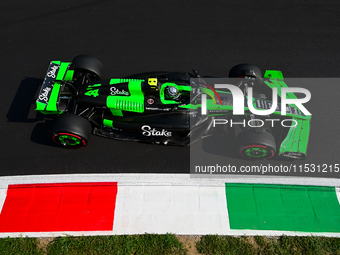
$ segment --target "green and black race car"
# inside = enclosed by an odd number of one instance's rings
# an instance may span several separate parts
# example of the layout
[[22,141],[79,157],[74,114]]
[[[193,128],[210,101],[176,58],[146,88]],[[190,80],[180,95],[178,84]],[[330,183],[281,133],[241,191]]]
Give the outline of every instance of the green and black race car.
[[[260,70],[255,66],[245,64],[237,65],[229,71],[230,82],[244,91],[244,115],[233,115],[233,96],[230,91],[221,89],[215,90],[209,82],[211,78],[207,77],[202,77],[196,72],[154,72],[138,74],[123,78],[101,79],[103,68],[101,62],[92,56],[81,55],[74,58],[72,62],[52,61],[49,67],[36,102],[37,106],[36,110],[44,114],[58,114],[53,126],[52,137],[57,144],[70,148],[79,148],[87,146],[91,133],[101,136],[120,140],[146,142],[158,144],[186,146],[209,135],[221,122],[243,122],[252,124],[245,126],[239,125],[235,133],[238,143],[233,145],[242,157],[250,159],[268,159],[275,158],[306,159],[310,125],[310,116],[304,114],[294,105],[287,106],[287,113],[284,117],[280,115],[280,103],[271,115],[281,122],[289,119],[296,124],[283,127],[273,127],[273,121],[265,123],[269,116],[257,116],[251,113],[247,104],[248,96],[246,92],[249,87],[255,88],[250,101],[256,109],[269,109],[272,104],[271,88],[277,88],[278,95],[281,96],[281,89],[286,87],[281,71],[266,71],[263,77]],[[288,93],[287,98],[296,98],[293,93]]]

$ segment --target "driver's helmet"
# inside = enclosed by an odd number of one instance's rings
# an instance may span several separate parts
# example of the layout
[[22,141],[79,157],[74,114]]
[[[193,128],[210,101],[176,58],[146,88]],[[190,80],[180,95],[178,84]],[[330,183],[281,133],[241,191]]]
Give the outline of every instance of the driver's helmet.
[[165,89],[165,94],[167,98],[167,99],[174,100],[178,100],[180,97],[180,91],[174,86],[167,86]]

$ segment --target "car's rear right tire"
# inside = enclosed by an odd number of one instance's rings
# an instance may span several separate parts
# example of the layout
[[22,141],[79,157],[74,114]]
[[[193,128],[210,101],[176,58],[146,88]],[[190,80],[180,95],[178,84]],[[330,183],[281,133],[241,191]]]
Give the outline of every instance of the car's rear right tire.
[[52,131],[53,136],[52,137],[55,142],[59,145],[63,147],[75,149],[77,148],[81,148],[87,145],[91,134],[92,128],[90,122],[83,118],[77,115],[69,114],[65,114],[57,118],[53,126]]

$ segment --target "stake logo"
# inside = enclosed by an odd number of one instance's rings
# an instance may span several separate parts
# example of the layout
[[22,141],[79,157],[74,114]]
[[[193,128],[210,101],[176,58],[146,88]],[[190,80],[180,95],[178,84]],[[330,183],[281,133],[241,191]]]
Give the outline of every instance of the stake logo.
[[110,89],[111,95],[115,95],[128,96],[130,95],[129,92],[124,90],[125,89],[121,90],[120,90],[115,87],[111,87]]
[[[290,109],[289,104],[293,104],[305,115],[312,115],[303,105],[303,103],[307,103],[311,98],[311,94],[309,90],[303,88],[293,87],[285,87],[281,89],[281,115],[285,116]],[[245,96],[240,88],[234,85],[228,84],[215,84],[214,88],[221,89],[229,89],[232,95],[233,99],[233,115],[244,115],[244,100]],[[250,112],[254,114],[263,116],[271,114],[278,109],[279,109],[278,105],[277,94],[277,88],[272,88],[272,96],[273,100],[270,104],[269,109],[264,109],[260,110],[256,109],[253,105],[253,88],[248,86],[247,93],[248,97],[247,102],[248,107]],[[202,115],[207,115],[207,95],[203,93],[202,98],[202,110],[201,108]],[[301,93],[306,96],[303,98],[297,98],[293,99],[291,98],[287,98],[287,93]],[[213,88],[209,86],[216,95],[217,93]]]
[[151,126],[145,125],[140,128],[145,132],[143,132],[141,133],[145,136],[161,136],[170,137],[172,136],[172,132],[168,131],[164,129],[161,130],[161,131],[154,128],[149,127]]
[[59,67],[58,65],[54,65],[54,67],[53,65],[49,71],[48,70],[47,77],[53,78],[56,78],[56,73],[59,68]]
[[47,102],[48,100],[48,95],[51,90],[51,88],[47,87],[43,89],[41,94],[39,95],[38,99],[42,101]]

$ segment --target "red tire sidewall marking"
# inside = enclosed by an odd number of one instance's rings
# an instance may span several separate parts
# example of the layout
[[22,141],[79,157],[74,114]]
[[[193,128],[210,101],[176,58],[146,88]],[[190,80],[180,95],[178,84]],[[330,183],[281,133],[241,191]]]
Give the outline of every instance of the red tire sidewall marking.
[[69,133],[56,133],[58,134],[53,134],[52,138],[54,141],[55,142],[58,144],[60,144],[60,142],[55,139],[61,135],[68,135],[74,137],[78,139],[82,142],[83,145],[80,147],[74,147],[66,146],[64,147],[71,148],[84,148],[82,147],[86,146],[86,141],[79,136]]

